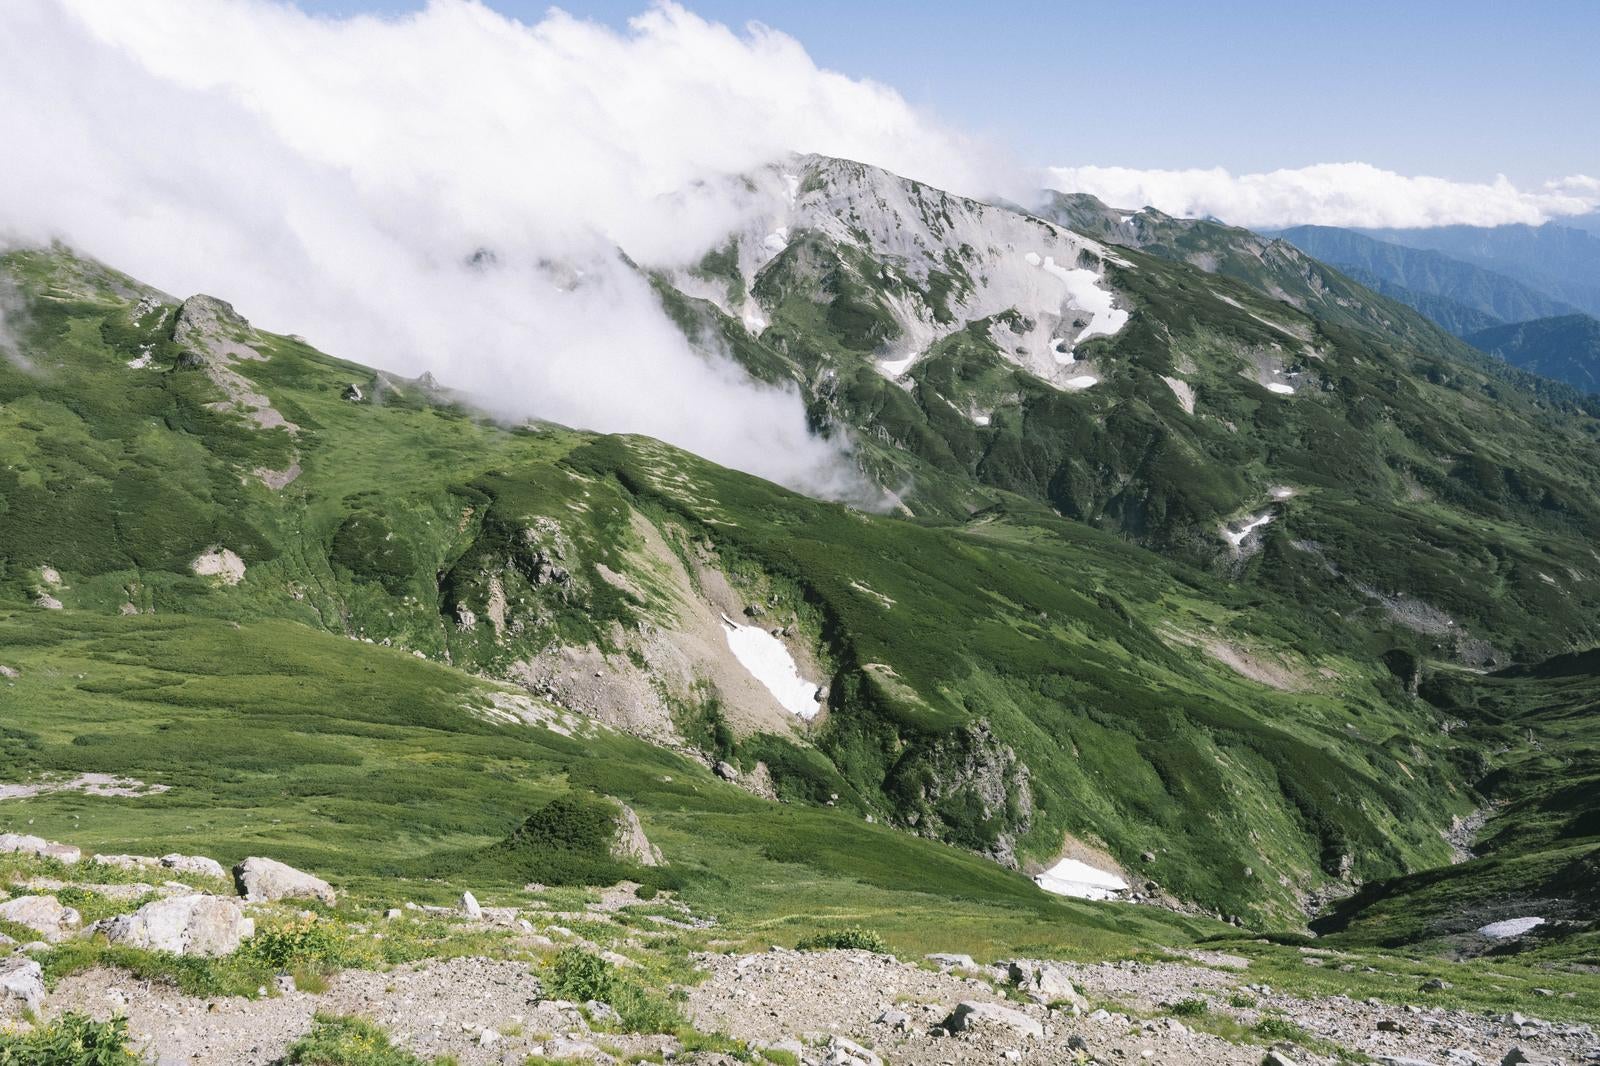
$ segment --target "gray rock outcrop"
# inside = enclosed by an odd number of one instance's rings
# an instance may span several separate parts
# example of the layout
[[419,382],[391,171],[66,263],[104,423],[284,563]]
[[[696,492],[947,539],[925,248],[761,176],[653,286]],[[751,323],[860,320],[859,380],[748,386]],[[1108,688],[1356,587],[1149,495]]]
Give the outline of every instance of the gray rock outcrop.
[[336,901],[336,895],[332,887],[325,881],[270,858],[248,857],[234,868],[234,878],[241,895],[249,902],[265,902],[283,899],[314,899],[332,907]]
[[81,915],[73,908],[62,905],[56,897],[48,895],[31,895],[13,898],[0,904],[0,918],[31,929],[39,933],[46,942],[54,943],[72,936],[81,926]]
[[254,921],[245,915],[237,900],[203,894],[193,894],[149,902],[131,915],[120,915],[96,924],[95,929],[104,933],[111,943],[182,955],[220,956],[234,953],[243,940],[254,934]]

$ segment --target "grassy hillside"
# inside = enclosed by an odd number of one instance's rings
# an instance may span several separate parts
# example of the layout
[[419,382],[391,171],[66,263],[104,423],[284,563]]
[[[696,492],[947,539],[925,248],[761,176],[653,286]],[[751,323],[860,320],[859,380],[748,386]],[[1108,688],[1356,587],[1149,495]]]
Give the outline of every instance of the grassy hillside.
[[[1049,863],[1069,834],[1171,892],[1225,913],[1289,920],[1328,877],[1378,877],[1441,862],[1446,852],[1434,829],[1465,808],[1445,745],[1383,666],[1268,594],[1242,590],[1017,498],[956,524],[875,517],[806,499],[645,440],[594,438],[554,428],[505,429],[480,420],[421,383],[394,382],[230,320],[230,338],[266,356],[229,362],[295,430],[266,428],[225,403],[208,357],[177,344],[179,308],[102,269],[61,253],[13,255],[7,263],[33,298],[25,323],[33,366],[0,368],[5,407],[4,589],[13,604],[63,603],[70,615],[150,624],[180,617],[243,625],[287,622],[513,680],[567,648],[592,656],[580,670],[649,680],[639,698],[662,699],[674,716],[655,738],[770,773],[779,794],[799,803],[829,804],[1018,864]],[[791,623],[828,683],[828,714],[816,724],[741,718],[733,691],[663,682],[651,634],[676,633],[700,594],[664,577],[672,567],[711,567]],[[244,566],[240,580],[195,574],[194,559],[228,551]],[[292,470],[297,476],[275,489],[258,472]]]

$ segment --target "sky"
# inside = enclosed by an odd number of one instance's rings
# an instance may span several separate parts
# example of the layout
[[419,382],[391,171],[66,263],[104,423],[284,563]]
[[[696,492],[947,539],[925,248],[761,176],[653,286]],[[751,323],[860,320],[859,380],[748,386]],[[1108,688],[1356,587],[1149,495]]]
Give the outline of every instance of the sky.
[[[1488,183],[1501,173],[1523,187],[1575,174],[1600,175],[1600,4],[1590,0],[1543,0],[1517,5],[1479,0],[1344,0],[1338,3],[1273,0],[1084,2],[1080,0],[1029,0],[982,4],[933,0],[790,0],[691,0],[690,11],[736,28],[756,20],[796,37],[820,66],[891,85],[910,102],[968,131],[993,138],[1037,165],[1179,169],[1221,167],[1236,173],[1356,161],[1400,173]],[[563,10],[622,28],[646,0],[567,0]],[[335,14],[414,11],[422,0],[300,0],[306,10]],[[552,5],[538,0],[488,0],[490,7],[523,21],[537,22]]]

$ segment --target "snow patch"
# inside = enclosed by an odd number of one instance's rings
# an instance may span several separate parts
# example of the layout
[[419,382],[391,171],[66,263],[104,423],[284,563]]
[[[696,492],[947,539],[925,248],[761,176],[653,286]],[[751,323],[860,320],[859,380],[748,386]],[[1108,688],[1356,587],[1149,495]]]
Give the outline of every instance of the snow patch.
[[1114,898],[1129,888],[1128,883],[1115,874],[1074,859],[1062,859],[1049,869],[1035,876],[1034,881],[1041,888],[1050,893],[1083,899],[1102,900]]
[[787,647],[781,640],[759,627],[742,625],[724,615],[721,616],[728,645],[742,665],[765,686],[785,709],[806,720],[814,719],[819,709],[817,685],[804,679]]
[[1283,395],[1292,395],[1296,391],[1294,387],[1283,383],[1275,382],[1266,383],[1266,388],[1273,393]]
[[971,416],[971,419],[974,424],[981,427],[989,426],[991,422],[991,416],[986,414],[976,414]]
[[1270,511],[1253,517],[1237,530],[1225,526],[1222,531],[1224,538],[1236,549],[1257,529],[1266,525],[1272,521],[1274,516]]
[[1091,375],[1080,375],[1065,380],[1062,384],[1067,389],[1076,391],[1086,389],[1098,383],[1099,379],[1095,376]]
[[1089,269],[1072,269],[1059,265],[1053,256],[1041,256],[1030,251],[1024,258],[1030,265],[1037,266],[1064,283],[1070,300],[1076,307],[1089,314],[1090,322],[1077,337],[1075,343],[1080,343],[1096,336],[1107,336],[1117,333],[1128,320],[1129,312],[1114,306],[1114,293],[1100,286],[1100,275]]
[[1534,916],[1528,916],[1494,922],[1479,928],[1478,933],[1494,939],[1504,939],[1522,935],[1545,923],[1546,918]]

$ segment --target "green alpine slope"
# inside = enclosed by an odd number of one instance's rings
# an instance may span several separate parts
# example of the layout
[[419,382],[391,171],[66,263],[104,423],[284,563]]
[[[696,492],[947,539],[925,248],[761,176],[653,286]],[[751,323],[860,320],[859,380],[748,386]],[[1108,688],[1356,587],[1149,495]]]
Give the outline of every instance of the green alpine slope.
[[[737,800],[727,847],[759,845],[764,862],[822,865],[836,879],[886,839],[913,850],[891,864],[956,863],[935,896],[973,897],[985,907],[1059,906],[1002,865],[1033,873],[1068,855],[1118,871],[1152,903],[1297,928],[1321,900],[1449,864],[1444,830],[1482,804],[1484,735],[1454,728],[1454,710],[1414,693],[1465,668],[1502,667],[1600,643],[1596,424],[1586,399],[1508,368],[1329,271],[1349,296],[1295,307],[1268,296],[1263,276],[1228,277],[848,163],[802,159],[780,225],[763,217],[693,268],[652,268],[664,305],[692,337],[715,336],[759,378],[797,381],[822,432],[851,434],[864,467],[899,494],[894,515],[872,515],[805,498],[650,440],[490,423],[436,382],[401,380],[255,329],[218,299],[173,299],[62,249],[7,254],[17,349],[0,367],[0,587],[24,685],[53,684],[10,748],[16,775],[103,767],[148,781],[180,778],[220,799],[220,779],[271,761],[275,734],[306,768],[304,819],[275,843],[285,855],[326,853],[317,833],[377,834],[383,859],[351,865],[350,876],[420,875],[494,842],[563,786],[624,799],[701,859],[682,889],[736,898],[746,882],[781,877],[683,840],[717,819],[660,777]],[[85,726],[139,709],[221,704],[234,682],[205,680],[238,641],[298,661],[318,710],[276,708],[268,669],[238,684],[262,691],[260,729],[239,732],[241,766],[198,739],[187,766]],[[742,665],[728,638],[749,630],[779,643],[820,694],[814,719],[792,713]],[[517,734],[504,802],[468,766]],[[382,697],[360,696],[359,670],[409,677]],[[387,785],[407,765],[396,803],[334,803]],[[172,825],[121,823],[103,839],[155,840]],[[400,715],[393,702],[409,683],[447,693]],[[1144,913],[1108,935],[1178,936]],[[380,760],[347,738],[370,733],[395,743]],[[453,734],[440,749],[411,742],[413,726]],[[395,813],[429,805],[426,834]],[[181,724],[199,739],[216,732],[204,715]],[[82,665],[109,662],[103,694]],[[572,738],[509,718],[555,721]],[[217,840],[250,840],[237,820]]]

